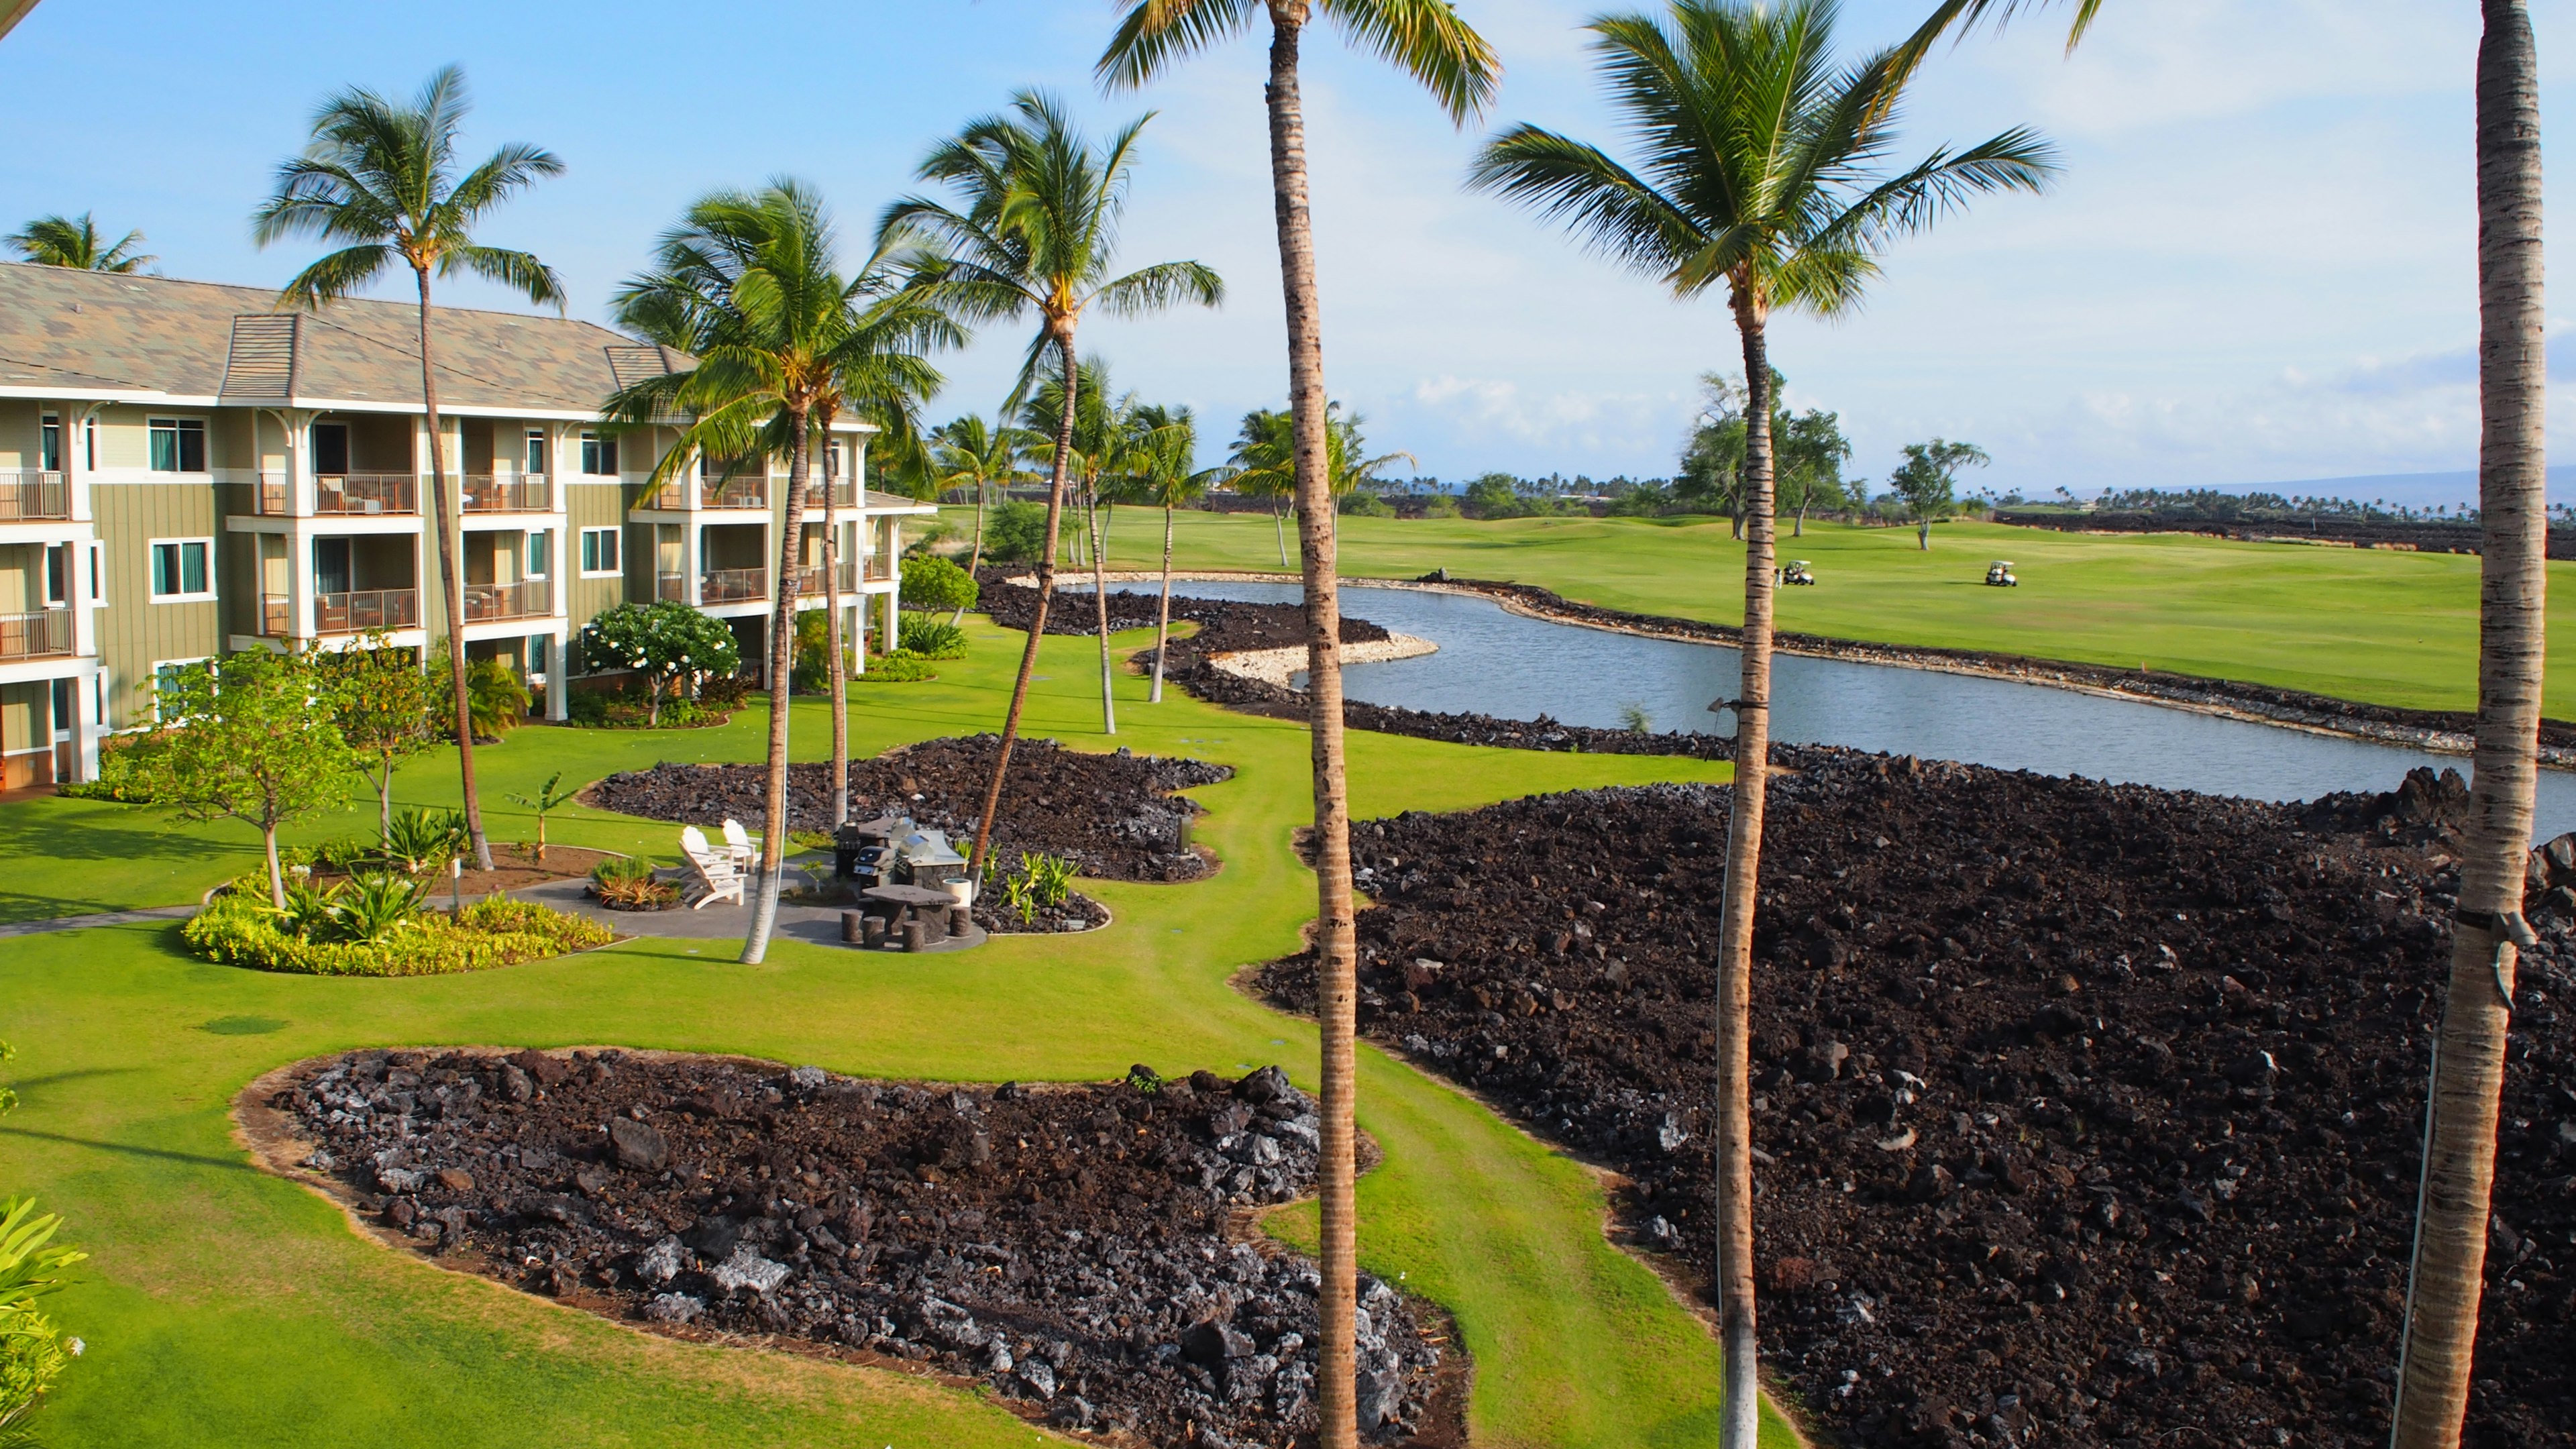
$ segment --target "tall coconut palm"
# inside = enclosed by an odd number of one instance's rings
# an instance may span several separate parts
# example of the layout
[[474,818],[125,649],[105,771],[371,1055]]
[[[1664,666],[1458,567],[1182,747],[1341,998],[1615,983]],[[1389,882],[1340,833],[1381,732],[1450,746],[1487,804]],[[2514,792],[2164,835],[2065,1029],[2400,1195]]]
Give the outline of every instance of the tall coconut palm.
[[[1097,357],[1081,362],[1070,421],[1065,418],[1066,396],[1061,379],[1040,380],[1021,412],[1024,426],[1036,438],[1052,440],[1060,435],[1070,441],[1070,474],[1083,515],[1087,558],[1093,573],[1104,733],[1116,734],[1105,573],[1105,539],[1101,524],[1104,484],[1120,466],[1126,413],[1134,406],[1133,396],[1112,403],[1107,362]],[[1043,440],[1031,446],[1032,457],[1052,463],[1059,444]]]
[[131,230],[112,245],[105,245],[93,219],[95,213],[85,213],[75,220],[54,214],[36,218],[4,240],[23,260],[34,264],[127,275],[138,272],[158,258],[135,250],[145,238],[141,230]]
[[281,290],[280,304],[320,310],[402,264],[413,272],[418,300],[418,340],[431,476],[430,490],[447,635],[452,707],[467,830],[478,869],[492,868],[479,806],[455,508],[450,501],[433,347],[432,277],[478,276],[515,290],[533,302],[561,307],[564,295],[555,273],[530,253],[476,243],[473,229],[498,205],[539,178],[560,174],[564,166],[550,151],[522,144],[505,145],[462,177],[455,173],[458,132],[469,104],[463,74],[453,65],[434,73],[408,107],[365,89],[344,90],[318,108],[304,153],[279,165],[273,193],[253,214],[254,237],[262,247],[292,235],[346,244],[309,265]]
[[1289,411],[1258,409],[1245,414],[1229,459],[1228,488],[1241,495],[1269,501],[1274,515],[1274,531],[1281,568],[1286,569],[1291,564],[1285,542],[1284,519],[1297,497],[1295,419]]
[[1608,90],[1643,159],[1635,170],[1588,143],[1522,124],[1492,139],[1473,165],[1472,183],[1562,222],[1596,251],[1661,282],[1681,301],[1724,285],[1739,335],[1746,386],[1744,488],[1749,501],[1742,642],[1736,761],[1717,983],[1717,1284],[1728,1381],[1721,1441],[1732,1449],[1751,1449],[1757,1424],[1748,1043],[1751,948],[1767,770],[1774,560],[1772,390],[1766,331],[1775,311],[1845,314],[1857,303],[1886,246],[1982,192],[2040,189],[2055,167],[2051,147],[2019,128],[1957,153],[1942,149],[1893,176],[1873,169],[1892,148],[1901,81],[1892,51],[1837,68],[1831,53],[1835,0],[1758,5],[1738,0],[1674,0],[1666,15],[1604,15],[1589,26]]
[[2520,915],[2536,785],[2536,755],[2545,647],[2545,378],[2541,163],[2536,50],[2525,0],[2482,0],[2484,30],[2476,76],[2477,197],[2479,210],[2482,555],[2480,693],[2471,793],[2448,985],[2432,1077],[2417,1229],[2394,1417],[2396,1449],[2450,1449],[2461,1441],[2481,1299],[2504,1064],[2519,949],[2531,939]]
[[[680,437],[655,465],[655,486],[681,477],[700,457],[759,462],[782,456],[788,469],[769,634],[770,725],[761,881],[742,962],[761,962],[774,929],[786,839],[789,700],[806,501],[812,486],[814,443],[844,410],[883,411],[936,391],[941,379],[924,357],[929,350],[963,341],[962,328],[940,308],[935,291],[894,286],[882,249],[853,277],[838,271],[836,232],[819,198],[796,182],[779,179],[757,193],[719,191],[700,198],[660,240],[653,269],[623,284],[612,304],[621,325],[696,358],[693,366],[623,388],[603,405],[604,417],[629,429],[685,418]],[[846,816],[846,702],[836,630],[827,635],[833,653],[836,816]]]
[[989,492],[994,483],[1006,486],[1020,476],[1018,463],[1035,438],[1028,430],[1003,424],[989,424],[982,416],[968,414],[942,426],[931,433],[932,459],[935,476],[943,491],[968,490],[976,507],[976,521],[970,553],[970,574],[980,569]]
[[1265,90],[1276,236],[1281,262],[1307,628],[1314,812],[1313,841],[1319,908],[1314,944],[1319,973],[1322,1159],[1319,1411],[1322,1449],[1350,1449],[1357,1439],[1354,1341],[1357,1283],[1355,1175],[1356,947],[1350,863],[1334,514],[1327,493],[1329,430],[1300,80],[1301,41],[1318,13],[1341,28],[1350,42],[1407,72],[1462,126],[1491,103],[1500,66],[1492,47],[1460,18],[1450,0],[1120,0],[1121,20],[1095,71],[1112,86],[1143,86],[1191,54],[1207,50],[1269,20],[1268,77]]
[[1168,638],[1176,509],[1195,503],[1227,471],[1221,468],[1195,469],[1197,442],[1195,416],[1191,408],[1144,405],[1133,409],[1127,419],[1131,442],[1126,455],[1138,498],[1162,509],[1164,517],[1161,590],[1150,703],[1162,702]]
[[[1213,307],[1223,299],[1223,285],[1215,271],[1196,261],[1164,262],[1114,276],[1117,243],[1139,137],[1151,114],[1128,124],[1095,149],[1051,96],[1032,91],[1015,94],[1008,112],[973,121],[954,138],[936,145],[917,170],[920,179],[949,187],[957,205],[916,197],[896,202],[881,221],[881,235],[902,237],[929,253],[918,266],[919,285],[941,288],[967,318],[998,320],[1036,314],[1038,323],[1008,412],[1050,362],[1069,395],[1079,394],[1076,335],[1085,311],[1096,308],[1113,316],[1143,315],[1189,301]],[[1077,405],[1063,408],[1057,431],[1035,608],[971,854],[970,871],[980,877],[1054,588],[1054,564]]]

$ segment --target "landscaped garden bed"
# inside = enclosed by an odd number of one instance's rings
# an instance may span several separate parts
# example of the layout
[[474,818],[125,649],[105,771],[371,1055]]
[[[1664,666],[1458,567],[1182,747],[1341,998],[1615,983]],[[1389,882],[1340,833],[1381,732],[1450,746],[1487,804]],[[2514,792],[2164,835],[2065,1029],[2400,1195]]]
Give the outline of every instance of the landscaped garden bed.
[[[470,1272],[673,1335],[751,1339],[972,1380],[1029,1418],[1158,1447],[1268,1445],[1314,1430],[1315,1267],[1260,1236],[1253,1214],[1311,1189],[1317,1152],[1313,1105],[1274,1067],[1231,1081],[1203,1072],[1166,1083],[1141,1067],[1122,1082],[1031,1088],[876,1082],[747,1060],[604,1051],[594,1053],[365,1051],[307,1061],[256,1082],[241,1098],[243,1125],[274,1167],[316,1180],[386,1237]],[[1443,1326],[1383,1283],[1362,1279],[1360,1418],[1376,1442],[1463,1443],[1464,1370]]]
[[[1083,875],[1104,879],[1186,881],[1208,875],[1215,864],[1187,845],[1188,826],[1200,807],[1174,792],[1231,778],[1231,768],[1198,760],[1139,757],[1124,749],[1108,755],[1067,750],[1046,739],[1017,741],[991,848],[996,861],[1016,861],[1022,852],[1071,858]],[[852,817],[896,813],[970,841],[990,783],[998,735],[930,740],[849,765]],[[712,825],[730,816],[756,828],[762,819],[766,771],[762,765],[663,764],[648,770],[612,774],[584,793],[585,804],[648,818]],[[826,764],[790,766],[789,821],[792,830],[825,831],[830,828],[831,785]]]
[[195,954],[215,962],[294,974],[391,977],[447,974],[519,964],[609,944],[615,933],[581,917],[496,895],[449,914],[426,909],[424,885],[397,877],[362,878],[329,892],[299,885],[283,913],[273,908],[256,879],[247,878],[214,898],[182,926],[182,937]]
[[[1765,1361],[1826,1430],[1868,1444],[2363,1445],[2383,1443],[2418,1172],[2427,1041],[2439,1015],[2455,875],[2441,831],[2458,784],[2420,777],[2396,794],[2283,806],[1820,750],[1793,750],[1772,785],[1756,942],[1753,1047],[1759,1269]],[[1669,786],[1534,798],[1450,817],[1411,815],[1354,827],[1360,885],[1378,902],[1360,916],[1363,1032],[1471,1088],[1532,1130],[1619,1170],[1619,1230],[1703,1285],[1711,1257],[1712,975],[1728,815],[1723,788]],[[2576,1444],[2576,1034],[2558,1002],[2576,986],[2568,919],[2552,908],[2525,963],[2509,1068],[2470,1436],[2478,1444]],[[1281,1005],[1312,1011],[1312,962],[1291,957],[1261,977]]]

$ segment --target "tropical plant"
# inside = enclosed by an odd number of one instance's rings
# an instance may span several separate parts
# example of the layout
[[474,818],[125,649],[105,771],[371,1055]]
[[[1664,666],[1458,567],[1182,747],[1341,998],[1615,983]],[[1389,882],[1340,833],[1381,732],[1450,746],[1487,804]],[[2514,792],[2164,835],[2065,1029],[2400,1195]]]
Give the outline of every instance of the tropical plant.
[[586,663],[594,670],[633,670],[647,677],[649,726],[660,727],[663,700],[675,692],[695,699],[708,679],[733,676],[740,667],[739,643],[728,624],[676,600],[658,600],[648,603],[621,602],[595,616],[577,638]]
[[442,596],[445,602],[452,726],[457,741],[464,813],[477,866],[488,870],[492,859],[482,825],[475,767],[471,686],[461,644],[465,631],[456,508],[451,508],[433,343],[432,277],[477,276],[559,309],[565,297],[555,273],[532,254],[482,245],[472,237],[477,223],[515,192],[564,169],[553,153],[525,144],[506,144],[462,177],[455,174],[458,131],[469,104],[463,74],[453,65],[435,72],[409,107],[358,87],[329,98],[315,114],[306,151],[279,166],[273,193],[253,214],[254,237],[262,248],[291,235],[347,244],[310,264],[282,288],[279,302],[316,311],[367,286],[398,264],[413,272],[418,299],[418,338]]
[[[1228,487],[1239,494],[1271,501],[1282,568],[1290,565],[1284,539],[1284,518],[1290,510],[1304,507],[1298,493],[1296,420],[1293,411],[1258,409],[1244,415],[1229,461]],[[1400,451],[1372,458],[1364,456],[1363,418],[1356,414],[1345,416],[1339,400],[1326,406],[1326,473],[1329,497],[1339,500],[1359,489],[1379,485],[1384,468],[1398,459],[1414,462],[1413,455]]]
[[908,683],[927,681],[937,677],[932,661],[923,655],[903,648],[898,648],[877,658],[873,664],[854,678],[853,683],[870,684]]
[[1562,222],[1596,250],[1660,281],[1684,301],[1724,284],[1742,344],[1748,519],[1736,761],[1718,969],[1717,1289],[1727,1381],[1720,1439],[1727,1449],[1752,1449],[1757,1423],[1748,1044],[1751,940],[1767,770],[1773,591],[1774,408],[1766,329],[1775,310],[1842,315],[1856,304],[1887,246],[1981,193],[2040,189],[2055,168],[2053,148],[2018,127],[1958,153],[1942,149],[1893,176],[1873,170],[1891,148],[1904,78],[1893,50],[1838,69],[1831,55],[1834,0],[1755,5],[1739,0],[1673,0],[1665,15],[1604,15],[1589,26],[1609,90],[1644,160],[1633,170],[1597,147],[1529,125],[1516,125],[1490,141],[1473,165],[1472,183]]
[[680,898],[677,885],[656,879],[657,864],[651,860],[640,857],[613,857],[596,864],[592,873],[593,891],[603,903],[626,909],[650,909],[669,904]]
[[983,417],[971,414],[959,417],[931,433],[931,461],[942,490],[968,490],[976,506],[976,524],[968,567],[970,575],[983,561],[989,490],[996,484],[1006,486],[1020,477],[1018,462],[1035,438],[1022,428],[987,423]]
[[[820,200],[799,183],[779,179],[757,193],[717,192],[700,198],[658,244],[655,268],[623,285],[613,305],[618,319],[638,334],[694,355],[695,366],[624,387],[603,406],[604,416],[625,429],[646,429],[675,416],[691,420],[652,474],[657,485],[676,478],[698,458],[785,458],[788,478],[768,639],[771,701],[762,878],[742,961],[763,960],[775,924],[785,832],[787,749],[805,500],[812,487],[815,436],[827,437],[842,411],[865,412],[880,419],[909,417],[910,400],[934,392],[941,379],[924,354],[964,340],[933,289],[897,287],[882,246],[851,276],[839,271],[836,232]],[[832,490],[826,487],[824,554],[833,740],[834,820],[846,819],[848,743]]]
[[331,893],[328,902],[329,939],[365,945],[382,945],[401,932],[416,928],[425,906],[429,883],[389,873],[376,873],[353,877]]
[[400,812],[392,818],[385,842],[385,855],[389,865],[414,876],[444,866],[468,845],[470,838],[462,815],[455,811],[434,811],[417,807]]
[[1918,529],[1918,548],[1928,552],[1930,525],[1956,511],[1955,478],[1962,466],[1982,466],[1991,461],[1986,453],[1972,444],[1935,438],[1928,443],[1903,445],[1906,461],[1889,475],[1891,491],[1902,498]]
[[1315,809],[1313,855],[1318,877],[1319,922],[1315,937],[1323,1020],[1319,1430],[1322,1449],[1351,1449],[1357,1440],[1354,1342],[1357,1284],[1355,1205],[1356,944],[1349,853],[1334,512],[1329,491],[1331,434],[1323,362],[1299,70],[1302,33],[1317,13],[1339,25],[1354,44],[1405,71],[1427,88],[1459,126],[1490,103],[1500,67],[1491,46],[1459,17],[1449,0],[1119,0],[1122,19],[1096,70],[1108,84],[1141,87],[1189,55],[1241,34],[1263,15],[1270,23],[1266,102],[1275,225],[1282,273],[1296,480],[1310,658],[1308,683]]
[[312,938],[326,934],[331,922],[332,890],[315,884],[308,878],[288,883],[283,904],[274,907],[284,928],[299,936]]
[[430,975],[492,968],[607,944],[613,933],[589,920],[497,894],[452,915],[429,913],[373,942],[300,935],[287,928],[283,917],[249,894],[219,895],[181,927],[183,940],[202,959],[257,969],[308,975],[390,977]]
[[532,698],[524,677],[513,663],[496,657],[473,660],[468,667],[469,699],[468,717],[479,743],[498,743],[527,716]]
[[1006,500],[992,510],[987,533],[986,552],[991,560],[1002,563],[1033,563],[1048,550],[1046,505],[1026,501]]
[[417,650],[392,645],[383,630],[370,631],[344,649],[315,649],[311,658],[316,670],[334,684],[335,719],[344,738],[361,761],[361,770],[378,796],[380,840],[390,830],[392,778],[400,761],[429,747],[438,736],[432,718],[439,704],[433,684],[434,669],[424,669]]
[[959,659],[966,656],[969,640],[962,629],[946,621],[915,614],[902,620],[898,633],[898,648],[931,659]]
[[1196,469],[1197,439],[1195,415],[1190,408],[1147,405],[1132,409],[1127,422],[1131,437],[1125,454],[1139,500],[1161,508],[1163,515],[1162,575],[1152,681],[1148,702],[1161,703],[1168,643],[1176,510],[1202,499],[1210,487],[1227,476],[1226,468]]
[[[1039,322],[1005,413],[1016,407],[1052,356],[1067,395],[1079,392],[1076,332],[1087,310],[1134,317],[1190,300],[1213,307],[1222,299],[1222,282],[1212,270],[1194,261],[1165,262],[1113,276],[1136,141],[1150,116],[1131,122],[1096,150],[1073,125],[1059,102],[1039,92],[1016,94],[1008,113],[978,119],[929,152],[916,174],[950,189],[956,206],[914,196],[895,203],[881,221],[880,236],[918,244],[926,251],[916,284],[942,291],[963,314],[978,320],[1018,319],[1034,312]],[[1045,527],[1037,556],[1038,596],[970,857],[970,870],[981,870],[1054,592],[1054,555],[1071,456],[1075,406],[1065,406],[1055,435]]]
[[573,801],[580,787],[560,788],[564,773],[557,769],[532,794],[512,793],[509,799],[534,813],[536,836],[531,857],[539,865],[543,864],[547,847],[547,820],[551,811]]
[[154,748],[135,757],[143,789],[184,822],[236,819],[260,830],[272,903],[283,905],[284,881],[276,835],[281,825],[339,806],[345,799],[345,777],[359,765],[333,718],[335,685],[313,668],[308,657],[254,649],[168,670],[156,679],[154,702],[160,721]]
[[905,609],[961,614],[977,602],[979,590],[973,575],[949,560],[933,555],[910,555],[902,560],[900,572],[900,599]]
[[139,272],[159,258],[135,250],[145,238],[140,230],[130,231],[112,245],[102,245],[103,239],[94,222],[94,213],[85,213],[75,220],[54,214],[35,218],[5,240],[23,261],[35,264],[107,273],[130,274]]
[[1085,525],[1080,535],[1092,571],[1104,733],[1116,734],[1109,635],[1101,509],[1105,484],[1124,464],[1127,416],[1136,404],[1133,395],[1112,402],[1107,363],[1096,357],[1081,361],[1069,420],[1065,382],[1059,378],[1040,379],[1021,413],[1028,431],[1045,440],[1031,446],[1032,457],[1052,464],[1061,446],[1069,446],[1071,474]]
[[12,1440],[32,1446],[36,1441],[24,1434],[23,1422],[72,1359],[83,1351],[81,1340],[63,1335],[39,1308],[39,1300],[66,1285],[65,1271],[89,1256],[73,1247],[51,1245],[63,1222],[57,1214],[38,1215],[33,1198],[0,1201],[0,1437],[0,1444]]
[[[0,1115],[4,1115],[18,1106],[20,1101],[16,1092],[5,1084],[0,1084]],[[17,1054],[15,1047],[6,1041],[0,1041],[0,1064],[13,1059]]]

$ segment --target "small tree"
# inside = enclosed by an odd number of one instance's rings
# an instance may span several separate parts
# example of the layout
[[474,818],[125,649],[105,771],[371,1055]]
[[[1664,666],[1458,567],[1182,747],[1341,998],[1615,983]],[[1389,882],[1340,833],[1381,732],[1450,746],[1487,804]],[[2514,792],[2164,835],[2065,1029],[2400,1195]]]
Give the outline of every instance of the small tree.
[[932,555],[910,555],[901,562],[900,601],[904,608],[929,612],[944,612],[961,615],[978,601],[979,587],[971,574],[950,560]]
[[1046,506],[1030,501],[1006,500],[992,510],[987,529],[985,552],[988,559],[1001,563],[1034,563],[1046,547]]
[[286,894],[276,846],[279,826],[342,804],[345,775],[360,765],[335,720],[338,686],[306,658],[254,649],[170,671],[157,684],[158,749],[147,752],[138,767],[147,773],[150,796],[185,821],[239,820],[260,830],[273,904],[283,909]]
[[391,780],[400,761],[429,747],[437,735],[431,715],[445,702],[414,649],[388,645],[383,631],[371,631],[345,651],[315,651],[312,663],[334,683],[335,721],[379,798],[380,841],[390,840],[392,814],[390,804]]
[[1957,508],[1954,486],[1959,469],[1968,465],[1982,466],[1991,461],[1987,454],[1973,444],[1947,441],[1936,437],[1928,443],[1904,445],[1906,460],[1888,478],[1892,491],[1903,499],[1918,528],[1918,548],[1928,551],[1929,528],[1934,520],[1947,516]]
[[648,724],[658,727],[661,701],[677,691],[691,692],[703,678],[734,673],[740,666],[739,647],[731,630],[723,623],[675,600],[658,600],[648,604],[621,603],[595,617],[578,638],[586,661],[592,669],[632,670],[646,675],[649,689]]
[[1465,487],[1462,497],[1463,504],[1475,517],[1489,519],[1520,517],[1526,510],[1516,485],[1518,481],[1513,475],[1502,473],[1488,473],[1470,481]]
[[536,824],[536,837],[532,850],[532,858],[536,864],[543,864],[547,847],[547,819],[550,812],[573,800],[579,789],[560,789],[564,773],[559,770],[554,772],[531,794],[512,793],[508,798],[533,812]]

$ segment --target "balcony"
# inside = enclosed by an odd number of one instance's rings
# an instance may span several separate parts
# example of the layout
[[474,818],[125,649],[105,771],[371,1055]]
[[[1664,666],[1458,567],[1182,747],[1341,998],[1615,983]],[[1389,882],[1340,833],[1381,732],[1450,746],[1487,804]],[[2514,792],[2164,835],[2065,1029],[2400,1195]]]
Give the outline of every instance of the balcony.
[[293,489],[290,475],[286,473],[263,471],[253,486],[253,513],[262,516],[287,516],[292,514]]
[[765,567],[711,570],[701,575],[699,602],[703,605],[731,604],[760,601],[767,596],[767,571]]
[[264,593],[260,597],[260,638],[283,639],[292,637],[294,614],[293,602],[290,596]]
[[[315,630],[320,635],[363,633],[374,629],[397,630],[420,626],[419,595],[417,589],[403,588],[320,594],[315,599]],[[265,624],[271,600],[287,605],[291,618],[291,604],[274,596],[263,596],[263,619]]]
[[656,600],[688,603],[687,578],[686,574],[665,572],[656,574]]
[[[820,597],[826,593],[825,571],[819,564],[801,569],[799,576],[799,595],[805,597]],[[844,562],[838,566],[838,588],[845,595],[854,593],[858,585],[860,574],[856,563]]]
[[[842,480],[831,485],[831,501],[835,508],[848,508],[856,506],[856,492],[850,481]],[[804,491],[804,503],[807,508],[818,508],[823,507],[825,488],[822,484],[808,484]]]
[[32,613],[0,615],[0,660],[30,659],[72,655],[74,647],[72,613],[67,609],[50,609]]
[[317,476],[315,510],[318,515],[345,516],[378,515],[414,515],[418,513],[418,479],[412,474],[375,473],[348,473]]
[[552,612],[550,580],[531,579],[509,584],[467,584],[463,592],[464,615],[468,624],[550,616]]
[[538,473],[504,475],[468,474],[463,477],[461,496],[463,513],[472,514],[551,512],[551,491],[547,475]]
[[746,475],[725,480],[720,484],[712,476],[701,480],[702,507],[713,509],[765,509],[768,505],[768,481],[764,476]]
[[62,473],[55,471],[23,470],[0,470],[0,522],[40,520],[68,520],[70,516],[70,494]]

